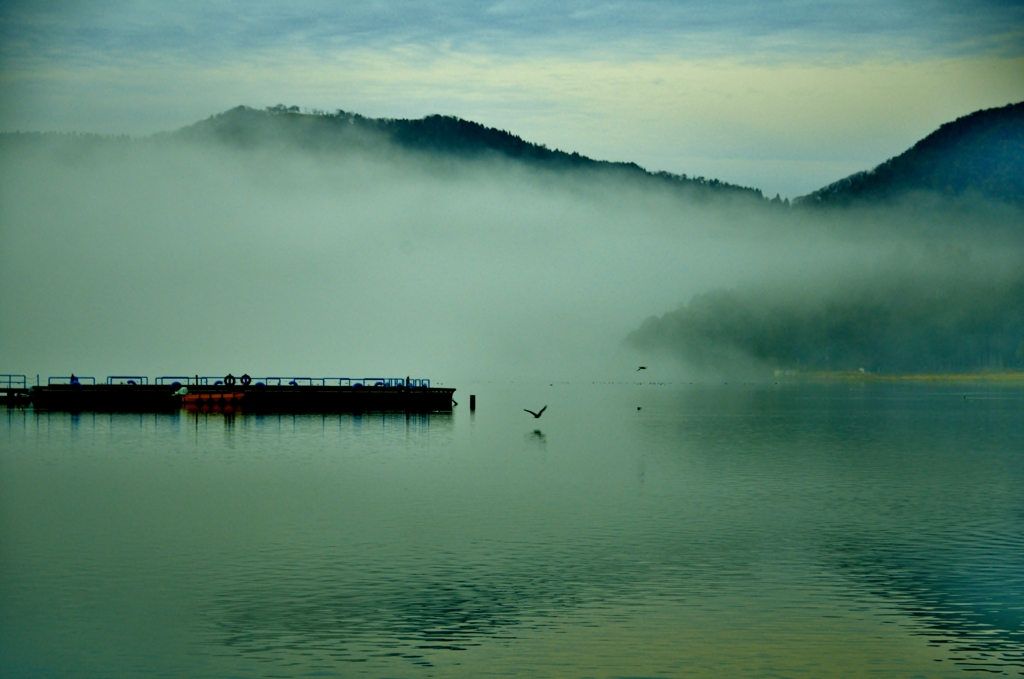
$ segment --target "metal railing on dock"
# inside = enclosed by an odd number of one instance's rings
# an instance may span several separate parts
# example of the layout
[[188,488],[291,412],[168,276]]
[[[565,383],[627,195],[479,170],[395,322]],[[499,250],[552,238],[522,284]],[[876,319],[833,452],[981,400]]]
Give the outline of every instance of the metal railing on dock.
[[27,379],[26,375],[5,374],[0,374],[0,390],[13,389],[27,389]]
[[149,378],[146,376],[109,376],[106,379],[106,385],[122,384],[131,385],[148,385]]
[[51,386],[54,384],[63,385],[69,385],[74,383],[72,379],[77,380],[77,383],[81,384],[86,381],[90,384],[95,385],[96,381],[95,377],[85,376],[52,376],[48,378],[47,385]]
[[326,386],[326,378],[294,377],[266,377],[264,379],[267,386],[279,386],[283,384],[290,386]]
[[[337,377],[321,378],[323,386],[371,387],[369,386],[384,387],[430,387],[430,379],[394,378],[372,377],[357,378]],[[284,379],[297,379],[295,378],[281,378]]]

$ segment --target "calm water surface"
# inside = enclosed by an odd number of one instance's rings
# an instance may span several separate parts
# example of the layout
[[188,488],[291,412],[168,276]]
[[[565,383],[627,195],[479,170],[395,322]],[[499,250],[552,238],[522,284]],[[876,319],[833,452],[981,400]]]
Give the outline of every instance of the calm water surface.
[[[662,385],[462,385],[454,415],[278,416],[52,414],[0,409],[0,677],[347,677],[523,676],[542,677],[965,677],[985,673],[1024,675],[1024,391],[975,387],[701,387]],[[521,411],[550,405],[540,421]],[[478,394],[478,412],[467,412],[468,393]]]

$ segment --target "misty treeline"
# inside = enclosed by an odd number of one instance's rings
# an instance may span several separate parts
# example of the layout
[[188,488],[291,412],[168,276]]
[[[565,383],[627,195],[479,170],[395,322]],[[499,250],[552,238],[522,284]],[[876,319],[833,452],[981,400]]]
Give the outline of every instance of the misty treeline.
[[811,371],[861,370],[878,373],[961,372],[1024,368],[1024,267],[999,267],[973,262],[966,248],[951,248],[914,255],[901,251],[866,271],[785,287],[770,283],[715,290],[694,296],[686,305],[659,317],[650,317],[628,337],[628,343],[642,351],[674,355],[690,365],[726,373],[754,368]]

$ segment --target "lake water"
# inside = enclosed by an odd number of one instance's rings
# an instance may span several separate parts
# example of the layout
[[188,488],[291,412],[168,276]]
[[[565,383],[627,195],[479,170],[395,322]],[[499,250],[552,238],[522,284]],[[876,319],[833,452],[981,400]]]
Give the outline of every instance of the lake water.
[[[453,415],[267,416],[78,414],[0,410],[0,677],[488,677],[967,677],[980,671],[1024,675],[1024,391],[973,386],[851,385],[811,387],[484,383],[460,385]],[[521,411],[549,405],[540,421]],[[478,394],[478,410],[468,412],[468,394]]]

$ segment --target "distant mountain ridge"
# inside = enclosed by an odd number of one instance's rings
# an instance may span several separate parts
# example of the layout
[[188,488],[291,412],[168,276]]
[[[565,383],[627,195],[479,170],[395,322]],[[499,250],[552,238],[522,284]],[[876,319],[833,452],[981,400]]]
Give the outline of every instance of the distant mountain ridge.
[[384,140],[403,150],[463,159],[506,158],[541,169],[610,172],[641,180],[654,180],[706,194],[724,194],[767,202],[760,190],[711,179],[664,172],[649,172],[635,163],[596,160],[575,152],[569,153],[526,141],[510,133],[452,116],[432,115],[419,119],[370,118],[340,110],[334,113],[316,111],[304,113],[297,107],[279,105],[262,110],[239,106],[166,135],[171,137],[195,140],[212,140],[244,147],[262,145],[275,139],[307,149],[322,151],[340,150]]
[[[649,171],[634,163],[603,161],[534,144],[508,132],[452,116],[432,115],[419,119],[371,118],[341,110],[331,113],[319,111],[303,112],[296,106],[279,105],[262,110],[239,106],[175,131],[140,139],[89,134],[29,133],[0,133],[0,150],[57,138],[69,147],[82,148],[152,141],[185,140],[250,148],[278,145],[324,153],[379,149],[382,141],[395,148],[432,157],[467,160],[503,159],[546,170],[591,172],[626,180],[659,183],[698,198],[724,197],[768,205],[789,205],[778,197],[770,200],[760,190],[700,176]],[[1024,206],[1024,102],[975,112],[945,124],[904,152],[867,171],[858,172],[793,201],[793,205],[810,208],[884,205],[916,192],[926,192],[955,201],[969,195]]]
[[954,199],[974,192],[985,198],[1024,204],[1024,102],[978,111],[943,125],[902,154],[888,160],[870,171],[859,172],[795,200],[795,204],[842,207],[870,203],[891,201],[914,191],[929,191]]

